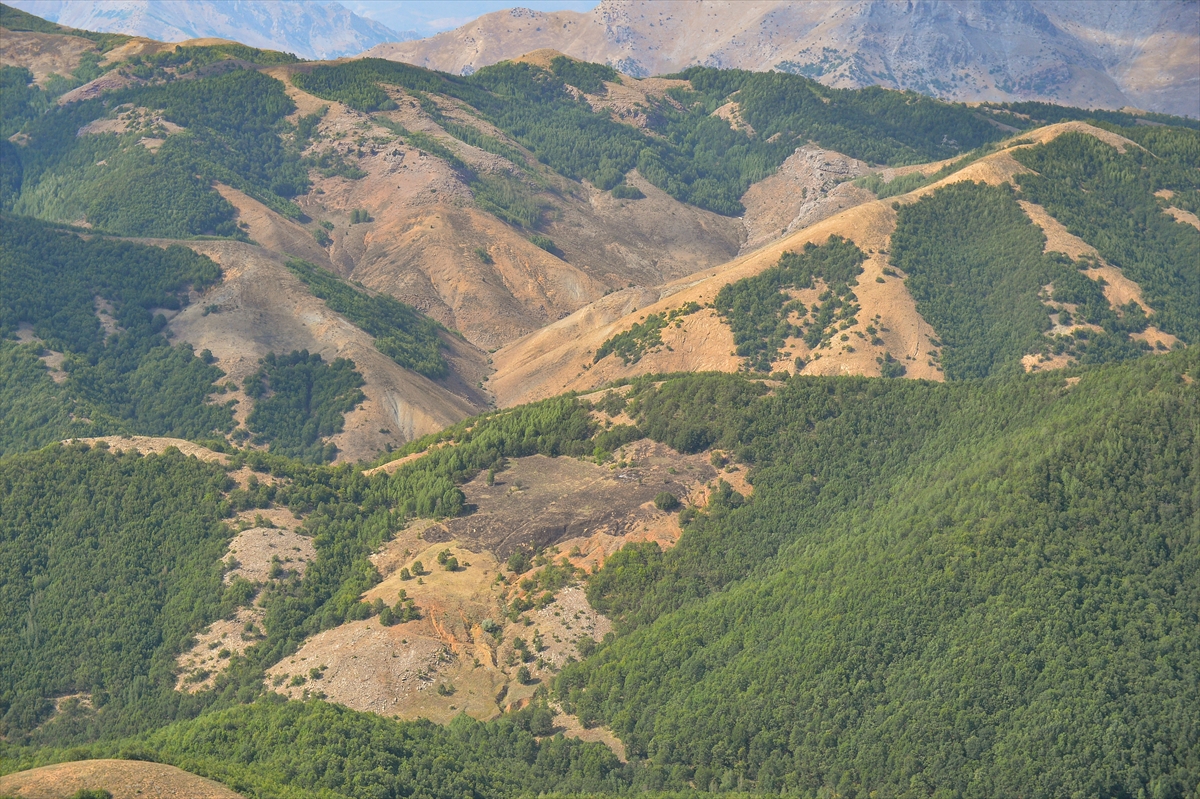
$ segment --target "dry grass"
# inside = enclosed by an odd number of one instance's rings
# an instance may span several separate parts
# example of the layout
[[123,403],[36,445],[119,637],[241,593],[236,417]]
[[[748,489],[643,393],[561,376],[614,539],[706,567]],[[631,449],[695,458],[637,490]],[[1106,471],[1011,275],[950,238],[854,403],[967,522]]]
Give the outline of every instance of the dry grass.
[[26,799],[66,799],[81,790],[108,790],[115,799],[242,799],[240,795],[220,784],[165,764],[127,760],[83,760],[22,771],[0,777],[0,793]]

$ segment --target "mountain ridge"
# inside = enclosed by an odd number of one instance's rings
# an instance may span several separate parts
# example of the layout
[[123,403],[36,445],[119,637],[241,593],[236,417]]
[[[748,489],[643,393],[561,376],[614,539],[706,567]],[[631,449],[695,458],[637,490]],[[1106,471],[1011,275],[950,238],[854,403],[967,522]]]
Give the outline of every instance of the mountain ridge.
[[254,47],[290,52],[305,58],[335,58],[351,55],[381,43],[415,37],[415,32],[397,32],[380,23],[354,13],[333,0],[302,0],[295,2],[264,0],[260,2],[203,0],[183,3],[166,0],[119,0],[115,2],[78,2],[62,0],[16,0],[12,6],[72,28],[134,35],[169,42],[208,38],[226,38]]
[[493,12],[454,30],[420,40],[380,45],[363,53],[462,74],[536,49],[553,48],[580,59],[605,63],[636,77],[676,72],[692,65],[797,72],[836,87],[880,86],[918,91],[949,100],[998,102],[1036,100],[1096,108],[1133,107],[1195,117],[1200,115],[1200,78],[1196,74],[1196,53],[1200,51],[1200,5],[1183,1],[1149,4],[1098,1],[1015,0],[1004,3],[866,0],[795,4],[776,0],[731,3],[714,0],[603,0],[592,12],[543,12],[520,9]]

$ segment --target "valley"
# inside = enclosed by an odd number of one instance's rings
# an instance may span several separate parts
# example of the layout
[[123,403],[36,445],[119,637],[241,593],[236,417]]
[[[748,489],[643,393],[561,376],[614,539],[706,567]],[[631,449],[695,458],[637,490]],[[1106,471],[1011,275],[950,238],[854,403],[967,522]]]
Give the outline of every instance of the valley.
[[[0,794],[34,798],[103,789],[115,796],[608,796],[735,792],[802,796],[1193,795],[1200,727],[1183,711],[1200,646],[1195,630],[1200,300],[1200,126],[1191,118],[1030,102],[955,103],[856,83],[849,60],[826,70],[733,71],[723,50],[664,78],[671,54],[642,63],[644,4],[602,2],[608,33],[594,41],[584,14],[498,11],[472,29],[562,23],[571,36],[479,36],[476,61],[434,72],[463,29],[361,58],[319,62],[223,40],[160,41],[66,29],[0,4],[0,90],[0,600],[13,610],[0,624]],[[1044,2],[1037,18],[1062,26],[1091,42],[1075,11]],[[761,2],[711,25],[758,25],[780,9]],[[882,11],[848,3],[826,32]],[[1096,89],[1073,87],[1031,96],[1066,102]],[[629,58],[607,55],[615,25]],[[680,25],[679,52],[700,52]],[[1112,743],[1114,719],[1136,720]]]

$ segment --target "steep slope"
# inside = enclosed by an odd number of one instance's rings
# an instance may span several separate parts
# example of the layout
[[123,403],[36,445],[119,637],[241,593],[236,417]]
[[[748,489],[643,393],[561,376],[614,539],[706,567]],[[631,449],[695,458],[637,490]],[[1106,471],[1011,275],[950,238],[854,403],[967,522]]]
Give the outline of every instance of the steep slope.
[[255,47],[291,52],[306,58],[335,58],[354,54],[383,42],[402,40],[415,34],[400,34],[379,23],[353,13],[337,3],[312,0],[297,2],[213,2],[209,0],[182,3],[159,0],[124,0],[120,2],[66,2],[62,0],[14,0],[13,6],[63,25],[81,29],[126,34],[170,42],[201,38],[231,39]]
[[[486,408],[487,400],[475,386],[484,376],[487,367],[478,351],[450,334],[442,338],[453,371],[448,378],[437,382],[404,368],[376,348],[372,337],[316,298],[286,266],[285,256],[237,242],[185,242],[186,246],[213,259],[223,270],[223,280],[169,320],[169,327],[177,339],[212,352],[229,378],[241,386],[267,353],[287,353],[298,349],[320,354],[327,361],[348,357],[365,379],[366,400],[346,417],[345,430],[329,440],[339,448],[339,459],[351,461],[369,459],[388,446],[397,446],[441,429]],[[238,421],[244,422],[253,405],[241,390],[228,395],[239,400]]]
[[584,60],[608,63],[636,77],[673,72],[695,65],[798,72],[833,86],[877,85],[919,91],[950,99],[1002,101],[1036,99],[1088,107],[1119,108],[1128,105],[1175,114],[1200,115],[1196,53],[1200,47],[1200,9],[1184,0],[1143,5],[1107,0],[1088,2],[925,2],[904,4],[871,0],[841,0],[831,3],[752,2],[604,0],[592,12],[540,12],[521,9],[493,12],[455,30],[412,42],[380,45],[367,53],[462,74],[537,48],[554,48]]
[[[893,200],[868,202],[841,212],[727,264],[666,285],[654,292],[620,292],[499,350],[493,357],[496,372],[487,383],[501,405],[512,405],[570,390],[590,390],[613,380],[641,374],[709,370],[732,371],[745,367],[744,359],[736,354],[732,331],[710,306],[724,287],[772,268],[786,251],[800,251],[806,244],[824,244],[832,235],[851,240],[866,256],[855,290],[859,311],[838,328],[840,341],[818,350],[795,334],[785,340],[787,354],[771,368],[805,374],[880,374],[893,359],[905,367],[902,373],[914,378],[943,379],[938,332],[922,317],[902,274],[893,268],[890,239],[900,205],[914,204],[945,186],[963,182],[981,182],[993,186],[1015,182],[1030,169],[1014,159],[1012,153],[1052,141],[1065,134],[1085,134],[1122,150],[1140,146],[1119,135],[1074,121],[1038,129],[1014,141],[1007,150],[990,153]],[[650,345],[635,358],[596,357],[602,346],[618,335],[633,330],[658,313],[668,321],[659,334],[661,341]],[[1109,263],[1100,258],[1086,276],[1101,282],[1112,309],[1142,300],[1136,285]],[[1054,233],[1044,247],[1073,257],[1093,253],[1064,238],[1044,210],[1025,202],[1030,220]],[[1135,336],[1163,349],[1177,340],[1151,325]],[[821,289],[791,295],[812,304]],[[935,176],[946,163],[922,166],[919,171]],[[1045,368],[1047,360],[1032,359],[1026,368]],[[682,312],[691,302],[701,307],[693,313]],[[1059,358],[1054,365],[1066,365],[1067,359]]]
[[[312,151],[344,152],[364,175],[353,180],[338,176],[316,180],[316,190],[299,201],[308,216],[333,223],[328,257],[341,273],[399,298],[457,329],[480,348],[491,349],[568,314],[620,285],[654,285],[729,258],[740,247],[741,227],[737,221],[683,204],[634,176],[630,184],[641,186],[647,198],[632,202],[563,179],[547,169],[534,167],[535,158],[497,129],[466,113],[452,100],[439,103],[447,117],[500,142],[512,152],[511,160],[452,137],[406,92],[395,92],[398,111],[368,115],[334,102],[316,128]],[[475,198],[480,188],[444,157],[455,157],[470,170],[526,198],[546,221],[537,227],[555,246],[552,253],[530,241],[530,233],[483,210]],[[428,137],[442,152],[431,153],[424,139],[409,141],[395,133],[396,126]],[[321,102],[292,85],[288,90],[302,109]],[[364,210],[370,219],[363,224],[350,222],[353,211]]]

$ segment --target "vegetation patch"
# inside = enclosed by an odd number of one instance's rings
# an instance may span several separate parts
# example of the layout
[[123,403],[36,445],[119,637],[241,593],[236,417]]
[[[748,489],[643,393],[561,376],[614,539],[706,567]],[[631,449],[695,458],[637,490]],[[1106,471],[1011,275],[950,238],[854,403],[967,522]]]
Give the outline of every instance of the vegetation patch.
[[326,365],[319,354],[296,351],[289,355],[277,357],[272,353],[264,358],[260,369],[246,380],[245,392],[254,402],[254,408],[247,420],[247,426],[254,435],[253,444],[269,444],[272,452],[317,463],[331,461],[336,455],[337,447],[322,440],[343,430],[344,417],[366,398],[359,388],[365,382],[349,359],[339,358]]
[[[0,234],[0,336],[9,337],[22,325],[28,325],[43,345],[19,347],[3,343],[4,358],[17,370],[2,395],[6,410],[0,452],[32,448],[74,434],[98,435],[131,432],[187,438],[206,437],[232,429],[232,409],[207,402],[218,389],[213,384],[224,373],[206,359],[197,357],[189,344],[172,346],[164,334],[166,318],[152,309],[179,309],[185,303],[189,286],[200,291],[219,280],[219,268],[209,259],[180,246],[161,248],[99,238],[86,239],[30,219],[3,217]],[[66,383],[54,386],[35,357],[43,346],[65,354]],[[109,336],[100,321],[98,300],[112,307],[108,317],[117,332]],[[30,378],[26,381],[14,380],[17,373]]]
[[[1168,203],[1196,214],[1200,209],[1200,131],[1185,128],[1123,128],[1120,132],[1147,148],[1127,147],[1123,154],[1092,136],[1075,133],[1064,134],[1047,144],[1014,152],[1012,157],[1037,172],[1016,177],[1023,197],[1043,207],[1072,233],[1095,247],[1099,254],[1140,286],[1146,303],[1154,310],[1153,324],[1188,344],[1200,341],[1200,281],[1200,230],[1177,222],[1161,211]],[[1175,193],[1169,202],[1154,195],[1165,188]]]
[[[97,708],[114,720],[128,711],[151,717],[190,701],[174,696],[173,658],[189,636],[232,608],[222,582],[221,558],[233,533],[221,521],[227,508],[221,495],[231,486],[223,469],[171,451],[155,456],[115,455],[79,444],[0,459],[0,482],[7,487],[0,497],[0,595],[9,611],[0,618],[0,732],[18,741],[52,713],[52,697],[85,691],[93,695]],[[77,733],[87,719],[62,718],[59,725]]]
[[351,285],[327,271],[307,262],[292,258],[286,265],[317,297],[325,301],[331,310],[343,315],[358,327],[374,337],[376,348],[401,366],[433,379],[444,378],[450,367],[442,354],[441,334],[446,330],[435,321],[421,314],[415,309],[385,294],[370,294]]
[[[95,227],[119,234],[178,238],[206,234],[242,237],[234,221],[234,209],[210,187],[214,180],[238,188],[287,216],[299,217],[299,209],[288,199],[309,189],[307,168],[280,136],[292,128],[283,119],[296,109],[278,81],[254,70],[236,69],[218,75],[131,87],[106,94],[105,98],[51,107],[43,113],[37,113],[38,89],[26,86],[23,102],[28,146],[15,149],[21,174],[19,193],[0,200],[18,212],[61,221],[85,219]],[[127,133],[75,136],[78,129],[127,105],[161,110],[162,118],[187,130],[170,136],[153,153],[139,142],[154,130],[130,129]],[[17,82],[5,80],[6,90]]]
[[[1148,321],[1135,302],[1115,313],[1103,295],[1100,285],[1080,273],[1089,264],[1043,253],[1046,238],[1019,206],[1011,188],[966,182],[949,185],[911,205],[901,207],[891,242],[891,262],[907,273],[906,283],[920,313],[935,329],[943,346],[942,361],[948,379],[978,378],[1020,366],[1022,356],[1029,353],[1068,353],[1090,363],[1138,356],[1145,345],[1131,341],[1127,333],[1143,330]],[[1101,326],[1103,332],[1080,330],[1049,341],[1044,334],[1051,329],[1051,313],[1057,310],[1048,301],[1076,305],[1075,313],[1058,321]]]
[[[737,354],[745,359],[746,368],[769,373],[788,337],[803,336],[806,344],[811,350],[830,340],[840,322],[853,319],[859,308],[853,291],[866,256],[850,241],[833,235],[825,244],[818,246],[809,241],[800,253],[787,252],[782,255],[778,264],[753,277],[745,278],[722,288],[713,302],[718,313],[731,327]],[[816,280],[821,280],[826,288],[811,309],[789,296],[788,291],[814,288]]]
[[686,305],[670,311],[651,314],[643,321],[635,324],[630,329],[607,339],[597,350],[593,359],[594,364],[611,354],[619,355],[625,365],[637,363],[645,354],[659,350],[663,345],[661,331],[674,321],[678,327],[683,324],[677,320],[700,310],[700,306],[694,302],[690,302]]

